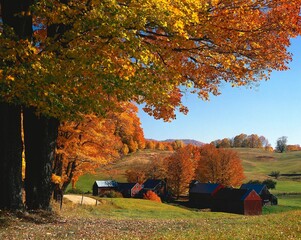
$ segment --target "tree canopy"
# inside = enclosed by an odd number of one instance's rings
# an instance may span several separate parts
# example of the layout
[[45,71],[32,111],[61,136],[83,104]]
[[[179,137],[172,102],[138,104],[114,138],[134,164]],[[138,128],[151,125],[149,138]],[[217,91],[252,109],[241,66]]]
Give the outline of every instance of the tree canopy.
[[[96,113],[103,114],[117,102],[133,100],[139,103],[146,103],[144,110],[155,117],[167,120],[174,118],[177,109],[185,113],[187,109],[181,102],[182,92],[186,89],[196,92],[202,99],[208,99],[210,94],[219,95],[219,85],[224,81],[236,86],[247,85],[262,79],[267,79],[272,69],[285,70],[292,56],[285,50],[290,44],[290,38],[300,35],[300,0],[274,0],[268,1],[258,0],[182,1],[178,0],[120,1],[108,0],[104,1],[92,0],[81,1],[77,0],[42,0],[33,2],[31,6],[24,9],[16,7],[13,12],[20,17],[25,16],[33,21],[33,38],[16,38],[14,31],[10,31],[8,26],[0,26],[4,30],[0,37],[0,56],[2,60],[0,64],[0,101],[35,107],[39,113],[49,116],[64,119],[76,116],[80,113]],[[6,16],[6,1],[1,1],[2,17]]]

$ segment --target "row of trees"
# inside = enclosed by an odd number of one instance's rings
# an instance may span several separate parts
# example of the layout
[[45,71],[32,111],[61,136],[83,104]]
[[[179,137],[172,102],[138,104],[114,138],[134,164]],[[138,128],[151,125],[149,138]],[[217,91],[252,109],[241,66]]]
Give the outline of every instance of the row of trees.
[[[259,136],[255,134],[248,135],[243,133],[238,135],[233,138],[229,138],[219,139],[211,142],[215,147],[220,148],[263,148],[268,151],[273,151],[273,149],[267,138],[263,136]],[[287,151],[300,151],[301,149],[300,145],[288,145],[287,142],[287,137],[285,136],[281,136],[283,137],[278,138],[276,142],[275,151],[282,153],[282,152]]]
[[272,70],[285,70],[291,57],[286,49],[290,43],[289,39],[300,35],[300,0],[248,1],[180,1],[155,0],[145,1],[44,0],[34,1],[11,0],[1,0],[0,41],[0,181],[0,209],[18,209],[23,207],[21,196],[22,179],[21,168],[22,156],[21,111],[23,111],[24,140],[26,165],[25,180],[26,204],[29,209],[48,209],[51,195],[52,164],[55,158],[56,143],[60,121],[72,121],[88,114],[103,116],[112,111],[117,111],[121,102],[134,101],[145,104],[144,110],[157,119],[161,118],[167,121],[175,118],[175,110],[186,113],[187,109],[180,101],[184,90],[195,92],[203,99],[208,99],[210,94],[218,95],[221,82],[225,81],[235,86],[247,85],[262,79],[268,79]]
[[202,182],[220,183],[226,186],[239,186],[242,182],[245,176],[244,175],[241,161],[235,151],[224,149],[219,149],[210,144],[199,147],[190,145],[180,148],[173,154],[165,159],[157,159],[147,163],[135,162],[126,173],[128,182],[136,182],[137,180],[141,182],[148,178],[157,179],[167,179],[168,188],[171,190],[174,195],[179,197],[182,194],[187,193],[189,185],[192,180],[198,180]]
[[171,151],[176,150],[185,146],[184,142],[180,140],[177,140],[169,142],[165,142],[153,140],[146,140],[145,148],[155,150],[153,149],[162,150]]
[[272,147],[269,143],[268,139],[263,136],[259,136],[256,134],[247,135],[242,133],[232,138],[228,138],[220,139],[213,141],[212,144],[219,148],[267,148]]

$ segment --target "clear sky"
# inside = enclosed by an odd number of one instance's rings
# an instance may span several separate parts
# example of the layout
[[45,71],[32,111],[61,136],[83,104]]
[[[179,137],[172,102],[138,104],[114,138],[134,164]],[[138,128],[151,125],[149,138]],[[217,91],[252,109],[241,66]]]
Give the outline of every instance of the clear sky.
[[252,89],[248,89],[244,87],[235,88],[225,85],[221,88],[221,95],[211,97],[211,100],[207,102],[202,101],[192,94],[188,94],[183,97],[183,102],[189,108],[189,112],[186,116],[178,112],[177,119],[169,123],[164,122],[161,120],[156,120],[149,116],[141,110],[139,110],[139,116],[144,130],[145,138],[160,140],[171,139],[194,139],[202,142],[209,143],[214,140],[225,138],[231,138],[241,133],[262,135],[266,137],[274,148],[277,140],[281,136],[288,136],[288,144],[301,144],[301,41],[301,37],[292,40],[292,44],[288,51],[293,52],[293,60],[290,64],[290,70],[281,72],[273,72],[269,81],[260,82],[259,86]]

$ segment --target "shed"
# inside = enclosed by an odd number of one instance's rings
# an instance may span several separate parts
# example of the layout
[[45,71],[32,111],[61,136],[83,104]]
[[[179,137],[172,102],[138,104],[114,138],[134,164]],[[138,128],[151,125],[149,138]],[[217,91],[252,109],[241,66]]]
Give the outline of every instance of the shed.
[[93,195],[96,196],[100,195],[107,191],[116,190],[118,185],[116,181],[112,180],[98,180],[100,181],[95,181],[92,188],[93,188]]
[[217,212],[223,212],[240,214],[249,215],[262,215],[262,201],[260,197],[255,190],[249,189],[240,189],[226,188],[221,189],[214,195],[213,200],[212,211]]
[[277,205],[277,199],[274,195],[270,193],[266,185],[264,184],[242,184],[240,188],[241,189],[252,189],[260,196],[262,200],[262,204],[265,205],[269,204],[273,205]]
[[193,181],[190,185],[189,190],[189,204],[191,207],[202,208],[202,209],[206,208],[210,208],[212,207],[213,195],[220,189],[224,187],[220,184],[205,183],[201,183],[197,181]]
[[117,191],[119,191],[123,196],[124,197],[129,197],[127,198],[133,197],[137,194],[138,194],[141,189],[142,189],[142,185],[138,183],[118,183],[118,186]]

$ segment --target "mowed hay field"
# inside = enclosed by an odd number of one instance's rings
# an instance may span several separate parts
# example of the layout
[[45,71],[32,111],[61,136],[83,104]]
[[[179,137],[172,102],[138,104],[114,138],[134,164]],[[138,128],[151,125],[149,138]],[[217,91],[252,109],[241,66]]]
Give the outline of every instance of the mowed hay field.
[[[65,198],[61,211],[58,203],[53,203],[53,213],[38,212],[14,214],[0,211],[0,239],[230,239],[301,239],[301,179],[280,177],[277,181],[276,189],[272,191],[278,196],[279,206],[264,206],[263,215],[257,216],[246,216],[234,214],[209,212],[196,209],[191,209],[172,204],[159,203],[146,200],[115,198],[95,198],[95,205],[89,206],[72,203]],[[272,171],[280,171],[280,173],[301,173],[301,152],[279,154],[266,152],[262,150],[246,149],[237,149],[243,161],[247,180],[266,179]],[[158,155],[171,153],[156,151],[150,151],[146,150],[129,156],[115,163],[104,171],[100,171],[95,175],[87,175],[80,178],[77,187],[81,192],[91,191],[93,182],[97,180],[112,178],[121,181],[125,181],[124,172],[129,166],[131,161],[150,161]]]

